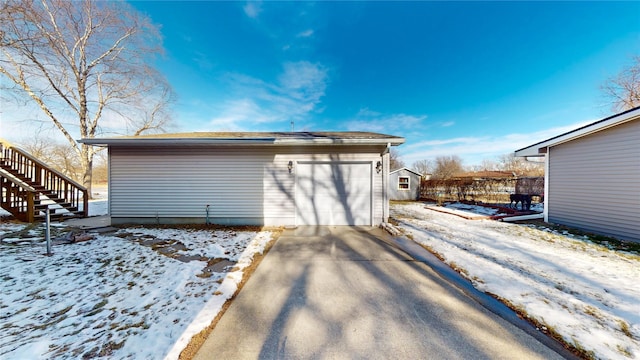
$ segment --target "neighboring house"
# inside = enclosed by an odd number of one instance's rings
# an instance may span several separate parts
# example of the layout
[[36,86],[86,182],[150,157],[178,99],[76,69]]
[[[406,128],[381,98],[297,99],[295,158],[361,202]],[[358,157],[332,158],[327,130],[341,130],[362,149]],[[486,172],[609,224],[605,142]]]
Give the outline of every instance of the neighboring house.
[[420,190],[422,174],[407,168],[400,168],[389,173],[389,200],[417,200],[420,195]]
[[364,225],[375,226],[388,220],[388,185],[389,147],[403,144],[404,138],[368,132],[297,132],[267,133],[237,132],[231,133],[212,132],[206,133],[164,134],[147,136],[85,139],[79,141],[85,144],[109,147],[109,212],[113,224],[134,223],[203,223],[208,220],[217,224],[284,226],[297,225]]
[[600,234],[616,237],[620,239],[640,242],[640,106],[516,151],[514,155],[522,157],[536,157],[545,156],[545,196],[544,219],[548,222],[562,224]]

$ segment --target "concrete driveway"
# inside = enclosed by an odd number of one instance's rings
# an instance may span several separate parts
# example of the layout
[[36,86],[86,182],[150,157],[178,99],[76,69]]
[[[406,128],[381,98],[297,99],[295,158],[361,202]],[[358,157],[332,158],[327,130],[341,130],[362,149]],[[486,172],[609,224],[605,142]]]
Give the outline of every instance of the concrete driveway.
[[558,359],[562,357],[522,330],[485,309],[422,262],[415,260],[395,247],[389,235],[379,229],[351,227],[301,227],[285,231],[251,277],[197,354],[196,359],[502,359]]

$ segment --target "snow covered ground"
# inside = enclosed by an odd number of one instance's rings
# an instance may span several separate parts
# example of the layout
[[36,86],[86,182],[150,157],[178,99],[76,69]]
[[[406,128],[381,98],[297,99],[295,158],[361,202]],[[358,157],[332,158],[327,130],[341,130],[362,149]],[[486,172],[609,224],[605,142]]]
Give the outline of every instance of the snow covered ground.
[[[129,228],[97,236],[93,240],[72,244],[55,244],[52,257],[44,256],[43,225],[31,228],[27,225],[5,221],[0,223],[0,288],[0,359],[77,359],[82,358],[137,359],[176,359],[191,337],[209,324],[229,297],[235,292],[245,269],[257,253],[261,253],[274,234],[268,231],[203,230]],[[53,226],[52,233],[65,232],[64,224]],[[100,206],[103,202],[97,201],[90,204]]]
[[[43,228],[0,220],[0,286],[0,359],[74,359],[78,358],[141,359],[175,359],[191,337],[208,325],[237,287],[244,270],[272,237],[273,233],[247,231],[131,228],[98,236],[93,240],[76,244],[54,245],[52,257],[44,257]],[[591,243],[586,239],[535,227],[487,220],[472,220],[431,210],[421,203],[392,204],[392,215],[406,234],[441,255],[447,263],[461,271],[478,289],[498,296],[563,336],[566,341],[586,350],[601,359],[640,359],[640,256],[613,251]],[[498,210],[460,204],[449,204],[448,210],[468,215],[496,215]],[[90,215],[106,214],[106,200],[90,201]],[[65,232],[64,223],[54,226],[54,233]],[[211,259],[226,259],[216,265]]]
[[[453,203],[445,203],[445,208],[450,211],[459,211],[466,216],[473,215],[484,215],[488,216],[495,215],[505,215],[501,211],[495,208],[482,206],[473,205],[462,203],[455,202]],[[539,203],[532,203],[529,210],[536,212],[543,212],[543,204]],[[505,208],[509,207],[509,204],[502,204],[501,206],[505,207]],[[521,209],[521,205],[517,205],[515,210]],[[438,207],[435,203],[428,206]]]
[[[565,341],[585,350],[600,359],[640,359],[640,256],[633,254],[610,250],[603,246],[589,242],[588,238],[573,236],[567,232],[559,233],[546,228],[487,220],[467,220],[461,217],[430,210],[422,203],[398,203],[391,206],[391,214],[399,223],[398,227],[411,238],[436,252],[451,266],[457,269],[480,290],[498,296],[562,336]],[[458,211],[487,214],[485,210],[466,205],[452,205]]]

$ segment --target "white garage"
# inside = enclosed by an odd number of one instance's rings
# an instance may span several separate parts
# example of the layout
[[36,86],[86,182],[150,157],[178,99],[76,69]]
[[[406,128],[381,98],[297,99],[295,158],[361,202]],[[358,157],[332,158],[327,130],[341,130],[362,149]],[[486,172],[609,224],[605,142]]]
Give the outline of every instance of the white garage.
[[330,162],[301,162],[297,164],[296,191],[295,195],[297,208],[296,213],[296,225],[372,225],[372,203],[373,199],[372,186],[372,162],[358,163]]
[[390,147],[403,144],[404,138],[382,134],[365,132],[319,132],[247,133],[210,132],[206,133],[188,133],[94,139],[83,139],[79,142],[109,148],[109,210],[112,224],[143,223],[206,223],[233,225],[297,226],[302,225],[351,225],[376,226],[388,220],[388,176]]

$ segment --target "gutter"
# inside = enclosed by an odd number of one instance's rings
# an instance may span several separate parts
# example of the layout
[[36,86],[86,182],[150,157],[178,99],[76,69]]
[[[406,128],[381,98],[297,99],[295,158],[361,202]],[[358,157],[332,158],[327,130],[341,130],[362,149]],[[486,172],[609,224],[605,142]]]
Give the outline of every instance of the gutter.
[[247,145],[256,145],[273,144],[277,141],[273,138],[251,139],[222,139],[200,138],[195,139],[175,138],[151,139],[140,138],[136,139],[128,138],[128,139],[98,138],[84,138],[76,141],[88,145],[111,146],[154,146],[171,144],[174,145],[178,144],[185,145],[236,145],[240,144]]
[[81,143],[89,145],[114,146],[158,146],[171,144],[172,145],[214,145],[218,146],[249,145],[267,145],[282,146],[305,145],[309,146],[334,145],[386,145],[386,149],[384,153],[388,152],[388,148],[392,145],[401,145],[405,140],[389,142],[388,139],[287,139],[265,138],[239,139],[209,138],[196,138],[192,139],[180,138],[173,138],[151,139],[139,138],[135,139],[131,138],[124,139],[104,138],[84,138],[77,141]]

